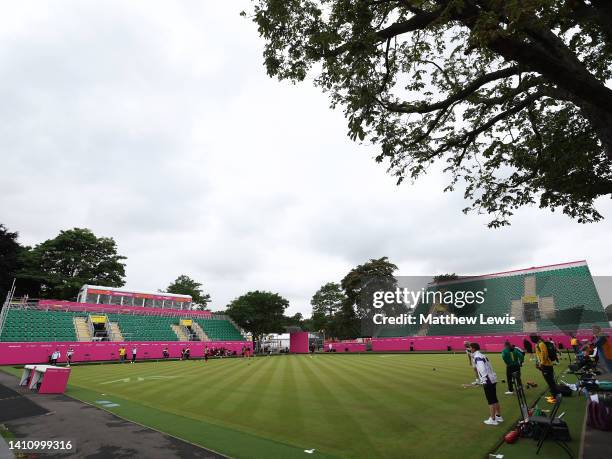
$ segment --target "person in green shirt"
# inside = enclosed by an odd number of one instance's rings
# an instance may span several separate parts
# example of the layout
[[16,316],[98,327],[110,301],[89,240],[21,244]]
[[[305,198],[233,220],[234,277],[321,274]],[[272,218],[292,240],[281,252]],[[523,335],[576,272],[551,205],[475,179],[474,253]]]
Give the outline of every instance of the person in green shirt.
[[507,340],[501,354],[502,358],[506,365],[506,378],[508,387],[508,391],[504,394],[509,395],[513,394],[513,374],[516,373],[518,383],[521,384],[521,369],[524,359],[524,354]]

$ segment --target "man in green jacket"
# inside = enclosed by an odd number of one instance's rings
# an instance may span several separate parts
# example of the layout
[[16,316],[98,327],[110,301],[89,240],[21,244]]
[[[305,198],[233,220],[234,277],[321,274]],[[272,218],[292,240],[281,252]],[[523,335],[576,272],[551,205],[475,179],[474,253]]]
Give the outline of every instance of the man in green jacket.
[[508,387],[508,391],[504,394],[509,395],[513,394],[513,374],[516,373],[518,383],[521,384],[520,375],[521,367],[524,360],[524,354],[508,341],[506,340],[504,348],[501,354],[506,366],[506,378]]

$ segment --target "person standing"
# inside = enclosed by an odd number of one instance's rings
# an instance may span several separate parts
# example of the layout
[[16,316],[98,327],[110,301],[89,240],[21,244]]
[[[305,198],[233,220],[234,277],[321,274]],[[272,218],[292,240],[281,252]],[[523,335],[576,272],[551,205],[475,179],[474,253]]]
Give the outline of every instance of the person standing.
[[531,338],[532,342],[535,343],[536,360],[536,366],[541,372],[549,388],[551,394],[546,400],[550,403],[555,403],[556,399],[559,395],[555,379],[553,363],[555,357],[550,355],[551,351],[545,341],[539,335],[532,335]]
[[604,373],[608,373],[612,372],[612,343],[607,335],[603,333],[601,327],[595,324],[592,328],[593,330],[595,351],[598,358],[598,366]]
[[524,357],[523,353],[512,344],[506,340],[504,348],[501,354],[503,360],[506,365],[506,377],[508,389],[505,393],[507,395],[513,394],[513,375],[516,375],[518,384],[521,384],[521,367],[523,363]]
[[474,383],[477,384],[479,383],[479,377],[473,357],[473,355],[470,342],[468,341],[464,341],[464,344],[466,353],[468,360],[469,365],[472,367],[475,374],[476,379],[475,379]]
[[481,353],[479,343],[470,343],[470,347],[476,370],[479,376],[479,382],[483,387],[486,399],[489,406],[490,417],[484,421],[484,424],[496,426],[503,421],[499,403],[496,392],[497,377],[487,357]]
[[67,359],[67,366],[70,366],[72,361],[73,353],[74,355],[74,351],[71,346],[67,351],[67,355],[66,353]]
[[575,354],[577,354],[579,349],[579,342],[576,336],[574,335],[572,335],[570,342],[570,344]]
[[57,365],[57,362],[61,355],[60,351],[57,349],[52,353],[51,360],[51,365]]
[[126,351],[125,346],[121,346],[119,350],[119,359],[121,363],[125,362],[126,355]]
[[523,343],[524,347],[526,353],[530,354],[530,360],[534,360],[533,357],[533,348],[532,344],[528,339],[524,339]]
[[132,364],[135,363],[137,354],[137,348],[134,346],[132,349],[132,357],[131,362]]

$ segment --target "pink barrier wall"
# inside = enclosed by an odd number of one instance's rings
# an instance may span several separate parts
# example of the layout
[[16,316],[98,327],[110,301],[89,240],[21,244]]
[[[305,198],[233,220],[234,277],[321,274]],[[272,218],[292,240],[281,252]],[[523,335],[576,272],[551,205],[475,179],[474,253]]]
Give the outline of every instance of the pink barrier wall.
[[[483,350],[494,352],[501,351],[506,340],[522,348],[524,339],[529,339],[530,334],[499,334],[495,335],[436,336],[422,336],[387,338],[371,338],[372,352],[386,352],[409,351],[411,347],[416,351],[446,351],[449,345],[453,351],[464,350],[464,341],[478,342]],[[366,342],[332,342],[332,347],[338,352],[352,352],[366,352]],[[556,344],[562,343],[565,349],[570,347],[570,336],[559,333],[538,332],[545,339],[552,338]],[[593,336],[589,329],[577,333],[577,339],[589,339]],[[612,329],[605,331],[608,335],[612,335]],[[327,352],[329,341],[324,345]]]
[[116,313],[134,313],[144,315],[161,315],[184,316],[199,317],[208,318],[213,316],[210,311],[185,310],[167,309],[144,307],[101,304],[94,304],[73,302],[53,300],[40,300],[38,303],[38,309],[42,309],[97,312]]
[[203,357],[205,345],[210,349],[223,347],[240,354],[243,345],[252,349],[252,343],[247,341],[177,342],[134,342],[64,342],[58,343],[54,342],[18,343],[4,342],[0,343],[0,365],[11,365],[37,363],[47,363],[49,355],[57,348],[62,355],[58,362],[66,362],[66,351],[70,348],[74,349],[73,362],[118,360],[120,346],[124,345],[127,351],[126,355],[129,360],[133,346],[137,347],[137,360],[150,359],[161,359],[163,349],[167,347],[171,358],[178,358],[182,349],[189,346],[191,357],[196,358]]
[[309,353],[309,332],[296,332],[294,333],[290,333],[290,353]]
[[[345,342],[337,342],[332,344],[334,351],[339,353],[342,352],[366,352],[366,347],[365,343]],[[325,347],[326,352],[328,349],[328,342]]]

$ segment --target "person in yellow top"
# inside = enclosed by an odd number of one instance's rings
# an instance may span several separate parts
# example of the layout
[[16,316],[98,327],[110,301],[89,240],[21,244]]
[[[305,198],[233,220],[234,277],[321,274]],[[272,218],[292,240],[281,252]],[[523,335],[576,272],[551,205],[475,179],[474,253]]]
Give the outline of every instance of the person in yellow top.
[[536,366],[542,373],[544,379],[548,385],[551,395],[547,400],[552,403],[554,403],[559,393],[555,379],[553,363],[553,360],[556,360],[555,357],[550,355],[549,347],[545,341],[538,335],[532,335],[530,338],[532,342],[536,344],[535,348],[536,354]]
[[572,337],[570,341],[570,344],[576,354],[578,352],[578,348],[579,344],[578,340],[575,335],[572,335]]
[[126,351],[125,347],[123,346],[121,346],[119,350],[119,357],[121,362],[123,362],[125,361]]

